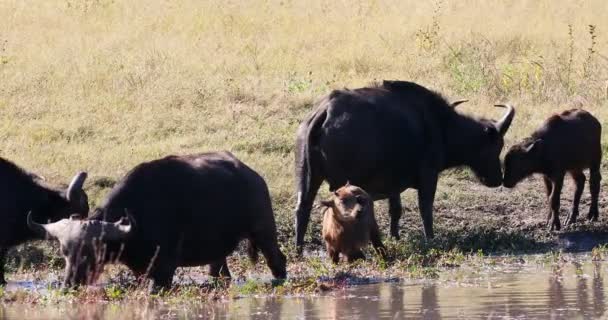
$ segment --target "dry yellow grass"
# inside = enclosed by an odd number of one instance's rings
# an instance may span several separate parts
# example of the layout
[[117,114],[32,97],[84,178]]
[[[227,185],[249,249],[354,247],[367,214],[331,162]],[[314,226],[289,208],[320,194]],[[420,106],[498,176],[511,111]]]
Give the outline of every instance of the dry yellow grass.
[[[362,86],[375,79],[409,79],[440,91],[451,99],[466,98],[471,100],[461,110],[496,117],[503,111],[489,107],[494,102],[512,101],[518,112],[508,138],[509,143],[526,135],[552,112],[580,104],[595,114],[607,128],[608,111],[608,37],[608,1],[561,2],[529,0],[490,2],[477,0],[436,2],[414,1],[292,1],[288,0],[224,1],[113,1],[109,0],[55,1],[3,0],[0,5],[0,155],[53,180],[66,182],[75,171],[86,168],[94,181],[101,175],[117,179],[138,162],[173,153],[185,153],[229,149],[268,179],[278,213],[289,215],[293,201],[292,148],[296,127],[315,99],[334,88]],[[95,203],[106,193],[102,186],[87,185]],[[596,38],[592,46],[588,25],[594,25]]]

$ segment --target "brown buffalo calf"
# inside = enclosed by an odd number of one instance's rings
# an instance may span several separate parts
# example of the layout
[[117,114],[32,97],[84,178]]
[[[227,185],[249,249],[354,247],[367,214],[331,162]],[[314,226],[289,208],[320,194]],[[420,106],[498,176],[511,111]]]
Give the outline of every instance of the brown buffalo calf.
[[335,191],[332,199],[321,202],[327,208],[324,214],[322,234],[325,241],[328,254],[334,263],[338,263],[340,253],[346,256],[349,262],[359,259],[365,259],[361,249],[367,245],[370,241],[378,253],[384,257],[385,252],[385,248],[381,241],[380,236],[379,229],[374,216],[373,199],[361,188],[348,184]]
[[582,170],[589,168],[589,180],[591,199],[588,220],[597,221],[599,215],[598,204],[601,177],[600,168],[602,154],[601,145],[601,124],[592,114],[580,109],[573,109],[549,117],[540,128],[533,133],[530,137],[510,148],[505,157],[505,167],[503,185],[509,188],[513,187],[524,178],[534,173],[542,173],[550,206],[548,220],[550,230],[560,230],[561,226],[559,218],[560,202],[560,196],[565,174],[569,173],[574,179],[576,184],[572,210],[566,224],[575,223],[579,212],[579,204],[586,178]]

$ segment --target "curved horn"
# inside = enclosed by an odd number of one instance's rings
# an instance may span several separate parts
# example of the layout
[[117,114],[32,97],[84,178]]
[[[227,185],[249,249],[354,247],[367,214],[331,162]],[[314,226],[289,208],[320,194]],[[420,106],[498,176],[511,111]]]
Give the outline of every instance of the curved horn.
[[502,119],[497,122],[496,123],[496,127],[498,132],[503,136],[505,135],[505,134],[509,128],[513,119],[515,112],[514,108],[512,105],[508,104],[498,104],[494,106],[497,107],[506,108],[507,110],[506,114],[504,115]]
[[134,219],[130,214],[127,214],[127,217],[123,217],[114,223],[104,223],[104,239],[111,241],[117,241],[126,239],[131,233],[133,229]]
[[35,180],[44,181],[46,182],[46,178],[43,176],[39,175],[35,173],[29,173],[30,177]]
[[76,196],[81,192],[85,181],[87,177],[87,173],[85,172],[80,172],[74,177],[70,183],[66,193],[67,195],[67,200],[72,201],[76,200]]
[[461,100],[457,100],[451,103],[451,107],[454,108],[455,108],[459,105],[465,102],[466,102],[470,101],[467,99],[463,99]]
[[64,219],[56,222],[45,224],[41,224],[33,221],[30,210],[27,217],[27,224],[29,229],[43,237],[47,237],[45,236],[48,235],[53,238],[60,238],[61,235],[64,234],[65,230],[74,220]]
[[32,212],[30,211],[27,216],[27,225],[29,229],[37,234],[42,237],[46,237],[47,233],[47,231],[44,225],[34,222],[32,216]]

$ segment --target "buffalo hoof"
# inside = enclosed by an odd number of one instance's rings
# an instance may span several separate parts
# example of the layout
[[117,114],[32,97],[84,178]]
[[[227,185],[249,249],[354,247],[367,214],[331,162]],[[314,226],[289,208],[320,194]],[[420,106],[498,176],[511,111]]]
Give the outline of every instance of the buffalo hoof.
[[297,245],[296,248],[296,256],[299,257],[303,257],[304,250],[303,245]]
[[588,221],[593,222],[597,222],[598,220],[598,214],[589,214],[587,218]]
[[148,294],[153,295],[162,295],[165,293],[169,292],[171,288],[170,285],[163,284],[159,284],[159,283],[151,279],[148,283]]
[[574,225],[577,221],[577,220],[576,216],[572,216],[572,215],[568,217],[565,223],[565,225],[569,225],[567,226]]
[[283,286],[286,281],[286,278],[282,278],[284,279],[272,279],[271,281],[271,285],[272,287]]
[[556,225],[556,224],[552,222],[548,222],[548,228],[550,232],[555,231],[560,231],[561,227],[560,225]]

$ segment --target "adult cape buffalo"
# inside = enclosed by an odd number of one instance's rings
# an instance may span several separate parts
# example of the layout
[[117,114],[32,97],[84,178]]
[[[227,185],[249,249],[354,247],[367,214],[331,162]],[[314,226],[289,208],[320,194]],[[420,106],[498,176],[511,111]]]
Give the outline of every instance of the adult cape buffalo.
[[6,159],[0,158],[0,207],[0,285],[5,284],[4,270],[5,256],[8,249],[13,246],[18,245],[30,240],[44,239],[44,235],[38,235],[28,229],[26,222],[27,214],[31,211],[33,216],[40,221],[56,221],[75,213],[87,215],[89,210],[87,195],[82,188],[87,176],[85,172],[78,173],[72,180],[67,189],[58,189],[50,188],[40,181],[40,176],[26,171]]
[[[105,263],[121,262],[131,269],[136,276],[151,278],[151,289],[170,288],[176,267],[211,264],[210,272],[212,276],[229,275],[225,259],[237,246],[242,239],[250,240],[250,257],[256,258],[257,249],[261,250],[275,278],[286,278],[286,260],[278,246],[275,222],[267,185],[262,177],[228,152],[177,156],[170,156],[140,164],[131,170],[112,190],[99,208],[86,220],[71,218],[48,224],[40,224],[31,219],[27,221],[31,229],[42,234],[46,233],[59,240],[66,263],[64,283],[66,287],[93,283],[102,271]],[[122,218],[126,213],[129,218]]]
[[361,187],[376,200],[388,198],[391,221],[391,235],[398,239],[398,222],[402,213],[400,193],[411,187],[418,190],[418,200],[426,238],[433,238],[433,204],[439,173],[445,169],[460,166],[470,167],[482,183],[490,187],[501,186],[502,176],[499,155],[503,146],[503,138],[514,118],[514,108],[508,105],[496,105],[507,108],[507,112],[500,121],[473,118],[456,112],[455,107],[466,99],[449,104],[442,96],[415,83],[403,81],[384,81],[381,85],[350,90],[336,90],[320,100],[314,112],[299,126],[297,133],[295,170],[297,183],[296,228],[296,246],[301,252],[313,202],[321,184],[325,179],[329,184],[330,190],[334,190],[348,182]]

